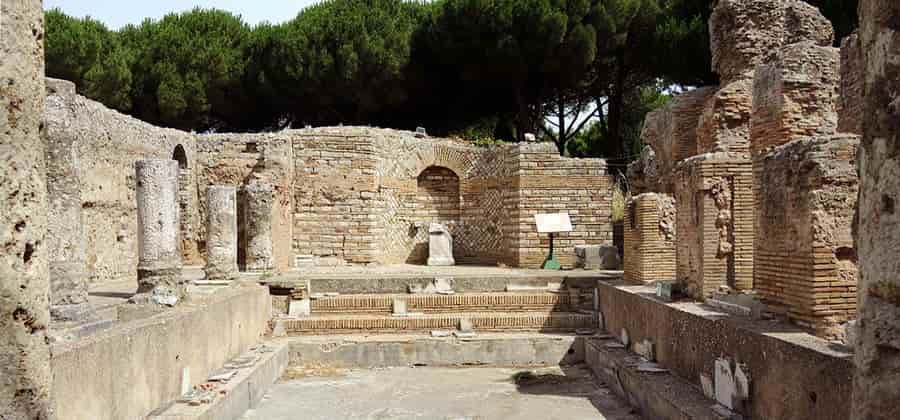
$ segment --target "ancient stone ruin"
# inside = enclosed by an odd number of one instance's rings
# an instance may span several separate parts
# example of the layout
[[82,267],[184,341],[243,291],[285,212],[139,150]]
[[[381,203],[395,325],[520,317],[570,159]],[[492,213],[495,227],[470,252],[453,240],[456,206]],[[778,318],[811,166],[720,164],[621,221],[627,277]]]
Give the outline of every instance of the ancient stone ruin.
[[[636,195],[630,205],[632,239],[625,249],[627,259],[652,262],[632,266],[636,273],[625,278],[647,282],[657,280],[677,282],[687,295],[700,299],[717,298],[732,291],[751,293],[771,309],[825,337],[842,337],[847,323],[855,317],[857,269],[851,230],[858,187],[855,165],[859,131],[838,131],[859,126],[848,121],[856,117],[854,103],[858,102],[858,74],[850,71],[858,54],[850,46],[843,56],[838,48],[831,47],[834,31],[818,10],[800,1],[732,1],[718,2],[710,22],[714,69],[722,78],[721,86],[700,88],[676,97],[668,106],[647,116],[642,136],[647,152],[629,169],[638,191],[655,193]],[[661,240],[659,219],[672,216],[660,210],[653,212],[648,200],[657,197],[675,201],[676,239]]]
[[[887,0],[861,0],[861,29],[835,48],[832,27],[817,9],[799,0],[719,0],[709,21],[713,66],[722,84],[688,90],[645,118],[640,158],[627,169],[630,198],[624,209],[622,259],[613,244],[612,183],[605,160],[561,158],[554,145],[535,141],[486,147],[416,132],[366,127],[325,127],[264,133],[197,134],[156,127],[108,109],[79,95],[72,82],[43,78],[41,3],[4,1],[0,7],[0,93],[6,118],[0,118],[0,190],[3,194],[0,299],[0,419],[228,419],[383,416],[526,418],[602,416],[619,419],[896,419],[900,414],[900,280],[898,194],[900,187],[898,92],[900,88],[900,4]],[[567,212],[573,227],[552,242],[564,270],[539,270],[549,254],[550,235],[537,232],[535,215]]]

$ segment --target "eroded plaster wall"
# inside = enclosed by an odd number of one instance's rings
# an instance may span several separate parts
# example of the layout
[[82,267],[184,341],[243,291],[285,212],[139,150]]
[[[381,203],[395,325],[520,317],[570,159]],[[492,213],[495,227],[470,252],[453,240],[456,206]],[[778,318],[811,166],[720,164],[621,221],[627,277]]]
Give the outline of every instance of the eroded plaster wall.
[[[101,104],[76,94],[75,87],[68,81],[50,80],[49,84],[56,87],[48,92],[44,107],[48,127],[47,135],[64,138],[76,147],[77,163],[81,199],[85,256],[85,272],[91,282],[102,282],[114,280],[136,279],[137,255],[137,204],[135,196],[135,162],[144,159],[172,159],[176,146],[182,145],[188,160],[188,167],[192,167],[195,154],[195,138],[192,134],[170,129],[156,127],[107,108]],[[197,212],[189,207],[186,217],[194,217]],[[197,193],[189,191],[193,198]]]

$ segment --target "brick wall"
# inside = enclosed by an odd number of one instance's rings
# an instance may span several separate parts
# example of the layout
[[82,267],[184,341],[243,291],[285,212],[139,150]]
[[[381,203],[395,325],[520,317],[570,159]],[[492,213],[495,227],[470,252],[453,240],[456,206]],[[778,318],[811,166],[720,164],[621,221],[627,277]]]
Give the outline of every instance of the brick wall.
[[607,174],[605,161],[598,159],[570,159],[561,157],[551,143],[521,143],[507,146],[511,165],[514,169],[512,184],[514,190],[507,200],[511,224],[508,228],[515,239],[509,243],[513,263],[522,267],[539,267],[547,256],[549,249],[549,235],[537,233],[534,218],[535,214],[569,211],[574,231],[557,235],[554,242],[556,255],[564,266],[573,267],[575,259],[574,246],[584,244],[612,244],[611,202],[611,181]]
[[699,125],[697,129],[697,154],[712,152],[726,152],[745,153],[749,152],[749,139],[752,99],[752,78],[738,80],[723,86],[714,94],[707,99],[699,119]]
[[759,189],[762,199],[758,208],[758,226],[760,237],[766,238],[756,247],[756,289],[766,302],[781,309],[795,322],[814,329],[819,336],[833,337],[842,334],[839,324],[855,317],[857,281],[856,259],[851,229],[858,190],[856,167],[856,150],[860,141],[856,135],[840,135],[799,139],[774,149],[762,159],[761,183]]
[[335,127],[298,131],[293,142],[295,171],[293,220],[294,228],[293,249],[295,254],[338,258],[349,262],[362,263],[377,261],[380,254],[379,243],[384,227],[379,224],[377,209],[381,208],[377,174],[378,158],[376,144],[364,129],[345,129]]
[[676,191],[676,280],[687,287],[689,294],[697,298],[709,297],[719,286],[726,285],[739,290],[753,289],[753,245],[754,241],[752,179],[752,165],[744,154],[712,153],[693,157],[680,163],[676,169],[677,180]]
[[646,283],[654,281],[666,280],[670,281],[675,279],[676,264],[675,247],[675,203],[673,198],[667,194],[648,193],[635,196],[627,203],[624,224],[624,267],[626,281]]

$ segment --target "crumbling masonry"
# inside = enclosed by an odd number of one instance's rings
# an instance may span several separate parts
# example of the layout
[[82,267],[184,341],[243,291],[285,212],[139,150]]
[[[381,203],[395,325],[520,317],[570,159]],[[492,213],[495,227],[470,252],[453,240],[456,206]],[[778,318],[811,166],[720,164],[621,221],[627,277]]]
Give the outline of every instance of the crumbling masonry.
[[[714,70],[719,73],[722,84],[716,88],[700,88],[678,96],[666,108],[648,114],[641,137],[646,147],[641,159],[628,169],[635,191],[674,195],[678,231],[674,243],[632,244],[626,248],[626,279],[676,280],[691,297],[705,299],[727,290],[754,292],[775,311],[827,338],[843,336],[843,325],[856,316],[856,254],[850,236],[857,186],[855,171],[859,101],[859,49],[852,36],[845,43],[845,52],[832,47],[833,33],[830,23],[813,7],[801,1],[774,1],[726,0],[718,2],[709,21]],[[627,260],[656,259],[655,267],[675,267],[674,279],[664,269],[650,277],[639,272],[647,266]]]

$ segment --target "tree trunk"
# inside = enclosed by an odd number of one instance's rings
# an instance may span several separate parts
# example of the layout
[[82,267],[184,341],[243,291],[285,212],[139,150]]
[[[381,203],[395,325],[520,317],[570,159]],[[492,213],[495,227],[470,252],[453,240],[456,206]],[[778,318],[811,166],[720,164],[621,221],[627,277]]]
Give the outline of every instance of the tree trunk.
[[616,53],[616,60],[614,84],[612,88],[612,93],[608,103],[608,127],[609,133],[610,149],[613,159],[622,158],[623,152],[621,131],[623,114],[622,110],[624,99],[624,93],[626,73],[625,64],[625,49],[619,49]]

